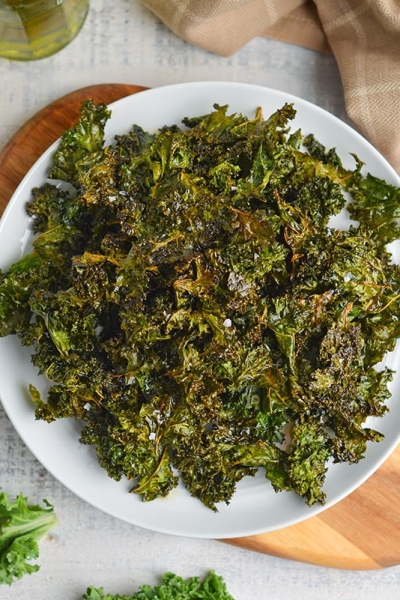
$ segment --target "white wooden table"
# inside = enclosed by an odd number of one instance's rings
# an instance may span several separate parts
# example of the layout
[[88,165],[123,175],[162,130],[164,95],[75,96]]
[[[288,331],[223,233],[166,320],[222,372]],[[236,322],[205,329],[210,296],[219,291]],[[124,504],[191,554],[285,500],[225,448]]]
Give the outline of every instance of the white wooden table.
[[[102,586],[110,593],[130,594],[145,582],[154,584],[162,573],[169,570],[185,576],[202,575],[212,569],[224,576],[231,594],[238,600],[291,600],[295,598],[311,600],[393,600],[398,598],[400,587],[400,567],[374,572],[341,571],[288,561],[247,551],[212,540],[200,540],[163,535],[132,526],[104,514],[76,497],[45,471],[24,445],[0,405],[0,486],[12,496],[21,491],[35,503],[47,498],[55,505],[60,523],[40,545],[40,571],[9,586],[0,586],[0,600],[80,600],[88,585]],[[225,80],[258,84],[290,92],[317,104],[348,122],[345,112],[340,77],[333,57],[287,44],[265,39],[255,39],[233,57],[221,58],[187,44],[170,32],[136,0],[92,0],[88,18],[79,36],[66,48],[55,56],[37,62],[21,63],[0,59],[0,147],[36,112],[54,100],[78,88],[97,83],[127,83],[151,87],[186,81]]]

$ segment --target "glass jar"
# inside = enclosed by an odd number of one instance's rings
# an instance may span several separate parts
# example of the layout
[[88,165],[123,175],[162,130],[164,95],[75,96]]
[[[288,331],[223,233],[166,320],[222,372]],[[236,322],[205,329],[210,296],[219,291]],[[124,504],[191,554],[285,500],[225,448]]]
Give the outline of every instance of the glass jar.
[[16,60],[33,60],[43,58],[54,54],[73,40],[82,27],[89,9],[89,0],[0,0],[0,56]]

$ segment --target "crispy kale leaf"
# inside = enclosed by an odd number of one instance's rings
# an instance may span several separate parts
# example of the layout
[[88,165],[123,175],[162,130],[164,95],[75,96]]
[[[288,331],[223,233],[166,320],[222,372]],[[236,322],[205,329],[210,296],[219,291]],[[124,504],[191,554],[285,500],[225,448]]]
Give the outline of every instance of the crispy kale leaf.
[[106,123],[110,116],[110,111],[104,104],[94,105],[93,101],[89,99],[82,103],[81,108],[81,115],[79,121],[63,134],[61,142],[54,156],[52,167],[49,173],[49,177],[53,179],[59,179],[69,183],[75,186],[79,185],[79,174],[95,164],[103,157],[104,131]]
[[[125,477],[132,481],[132,490],[147,501],[169,494],[181,477],[191,494],[216,511],[220,502],[229,503],[238,482],[262,469],[275,491],[293,490],[311,504],[325,501],[324,482],[329,462],[355,463],[364,457],[369,442],[380,442],[381,434],[367,426],[368,417],[385,415],[392,372],[376,367],[399,337],[400,270],[385,247],[397,236],[398,189],[363,173],[356,156],[354,170],[345,170],[335,150],[326,150],[315,138],[289,129],[296,110],[288,103],[265,120],[259,109],[252,120],[216,104],[210,114],[182,120],[185,127],[166,126],[153,135],[136,126],[104,148],[103,135],[107,109],[84,103],[81,120],[63,138],[51,171],[75,186],[73,195],[48,184],[34,191],[27,208],[36,234],[33,252],[3,274],[0,283],[0,334],[16,333],[24,344],[33,344],[33,364],[53,382],[46,399],[31,385],[37,418],[49,421],[69,416],[84,421],[80,442],[94,446],[100,463],[115,480]],[[331,219],[346,206],[358,223],[343,231],[331,227]]]
[[5,492],[0,491],[0,584],[12,584],[15,580],[39,570],[39,565],[30,562],[39,557],[38,541],[58,522],[52,506],[45,500],[45,508],[35,505],[29,505],[27,498],[20,493],[13,502]]
[[353,219],[360,221],[362,225],[373,239],[379,244],[386,244],[400,238],[400,189],[393,186],[374,176],[369,173],[366,177],[355,177],[352,189],[352,196],[353,200],[349,207],[350,214]]
[[161,583],[153,587],[149,585],[142,585],[139,590],[131,595],[109,594],[104,592],[104,588],[96,588],[91,585],[83,596],[83,600],[147,600],[151,599],[156,600],[233,600],[233,598],[228,592],[223,578],[211,571],[202,582],[199,577],[192,577],[185,579],[173,573],[168,572],[163,575]]

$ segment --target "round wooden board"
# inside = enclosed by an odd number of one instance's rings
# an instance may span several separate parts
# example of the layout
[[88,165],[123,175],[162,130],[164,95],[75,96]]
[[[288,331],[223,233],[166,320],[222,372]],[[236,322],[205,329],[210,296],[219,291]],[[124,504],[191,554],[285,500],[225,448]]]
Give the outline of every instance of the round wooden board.
[[[306,521],[274,532],[225,541],[230,544],[280,557],[336,568],[357,570],[378,569],[400,564],[400,445],[374,475],[357,490],[341,502],[321,514]],[[101,84],[80,89],[63,97],[44,108],[19,129],[0,152],[0,215],[4,209],[20,181],[37,159],[78,117],[80,104],[85,98],[92,98],[94,102],[110,103],[125,96],[142,91],[143,87],[125,84]]]

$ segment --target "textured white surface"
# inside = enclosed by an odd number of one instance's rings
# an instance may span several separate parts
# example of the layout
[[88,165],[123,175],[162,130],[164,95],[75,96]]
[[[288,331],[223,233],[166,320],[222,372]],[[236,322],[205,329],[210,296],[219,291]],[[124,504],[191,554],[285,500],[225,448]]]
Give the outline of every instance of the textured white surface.
[[[13,496],[21,491],[36,503],[47,497],[55,506],[60,523],[41,543],[40,571],[9,586],[0,586],[0,600],[79,600],[88,585],[104,586],[107,592],[129,594],[143,582],[154,583],[162,572],[170,570],[185,576],[202,575],[211,569],[224,576],[231,594],[238,600],[338,600],[396,600],[400,595],[400,567],[373,572],[338,571],[280,559],[240,549],[212,540],[194,540],[153,533],[127,524],[106,515],[79,500],[50,476],[24,446],[0,406],[0,486]],[[333,57],[266,39],[255,39],[233,57],[221,58],[186,44],[171,33],[136,0],[92,0],[89,16],[78,38],[57,55],[35,63],[18,63],[0,59],[0,148],[4,145],[13,133],[30,117],[50,102],[75,89],[95,83],[129,83],[151,87],[184,81],[223,80],[249,82],[286,91],[316,103],[346,121],[340,78]]]

